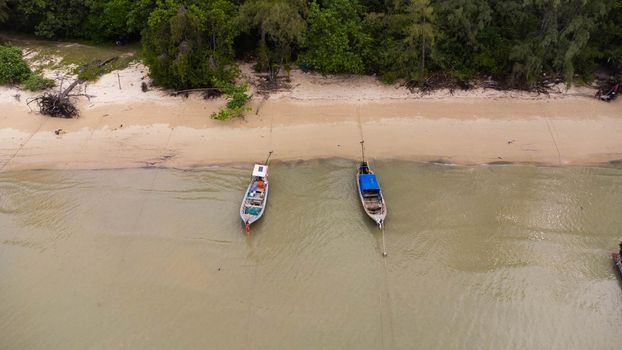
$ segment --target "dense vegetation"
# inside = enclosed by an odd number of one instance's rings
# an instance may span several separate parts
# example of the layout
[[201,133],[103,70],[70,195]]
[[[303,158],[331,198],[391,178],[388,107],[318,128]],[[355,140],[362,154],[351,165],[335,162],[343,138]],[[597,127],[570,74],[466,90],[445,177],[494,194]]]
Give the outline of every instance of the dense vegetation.
[[45,89],[53,87],[55,84],[53,80],[44,78],[40,72],[32,72],[28,65],[22,56],[21,50],[11,45],[4,45],[0,44],[0,85],[11,84],[22,84],[25,89],[33,91],[45,90]]
[[29,78],[32,73],[29,67],[22,57],[21,50],[10,45],[0,45],[0,84],[13,84],[20,83]]
[[510,86],[528,88],[544,76],[561,76],[568,82],[579,79],[588,81],[598,67],[618,75],[622,70],[622,0],[283,0],[0,0],[0,20],[6,28],[47,38],[72,38],[123,43],[141,40],[145,59],[157,84],[173,88],[216,87],[231,83],[237,74],[236,58],[254,60],[257,70],[265,72],[273,79],[281,69],[288,71],[293,64],[324,73],[376,74],[388,82],[398,79],[420,81],[433,74],[441,74],[465,81],[478,77],[492,78]]

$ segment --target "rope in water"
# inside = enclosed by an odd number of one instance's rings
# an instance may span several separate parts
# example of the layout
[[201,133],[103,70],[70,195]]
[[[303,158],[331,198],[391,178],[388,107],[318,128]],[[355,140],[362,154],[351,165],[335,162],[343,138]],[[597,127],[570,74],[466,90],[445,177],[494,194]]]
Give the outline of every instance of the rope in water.
[[384,222],[381,222],[380,224],[380,228],[382,235],[382,243],[383,253],[383,257],[387,257],[388,255],[387,251],[386,250],[385,239],[385,235]]
[[[380,306],[385,305],[380,309],[385,309],[388,313],[388,321],[386,325],[383,313],[380,314],[381,322],[381,335],[383,348],[387,347],[390,348],[393,341],[392,307],[391,307],[388,274],[388,259],[383,259],[384,281],[384,293],[379,289]],[[385,237],[384,221],[381,221],[379,226],[382,234],[382,238],[383,258],[386,258],[388,254],[386,250]],[[385,330],[389,333],[385,337]]]

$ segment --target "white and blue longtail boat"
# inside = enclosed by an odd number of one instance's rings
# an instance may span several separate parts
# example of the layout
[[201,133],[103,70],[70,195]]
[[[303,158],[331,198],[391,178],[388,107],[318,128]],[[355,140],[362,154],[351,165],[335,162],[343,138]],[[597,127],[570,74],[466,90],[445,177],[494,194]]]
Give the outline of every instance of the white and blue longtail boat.
[[387,213],[387,209],[385,201],[377,179],[375,173],[370,169],[369,164],[365,161],[364,150],[364,141],[361,141],[363,159],[358,166],[357,175],[357,187],[360,199],[365,212],[382,230]]
[[240,217],[245,226],[246,232],[249,235],[251,225],[262,217],[265,211],[267,203],[269,191],[268,170],[268,162],[272,152],[270,152],[264,164],[255,164],[253,170],[250,182],[244,195],[240,209]]

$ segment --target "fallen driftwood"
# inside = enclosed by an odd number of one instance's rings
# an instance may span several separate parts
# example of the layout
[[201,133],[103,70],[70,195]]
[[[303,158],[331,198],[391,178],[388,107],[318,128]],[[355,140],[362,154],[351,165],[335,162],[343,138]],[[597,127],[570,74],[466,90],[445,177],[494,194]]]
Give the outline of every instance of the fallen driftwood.
[[[59,91],[57,94],[48,92],[38,97],[29,99],[27,102],[28,107],[30,108],[31,103],[36,103],[39,113],[52,117],[65,118],[73,118],[79,116],[79,112],[76,106],[71,102],[70,98],[80,96],[89,98],[94,97],[85,93],[79,94],[71,94],[75,87],[84,82],[83,80],[77,79],[64,90],[62,90],[62,81],[60,85]],[[83,70],[93,66],[100,68],[112,62],[116,61],[119,58],[117,56],[101,61],[96,60],[84,66]],[[121,89],[120,76],[117,74],[119,89]]]
[[[183,94],[186,98],[190,92],[203,92],[205,99],[218,97],[222,95],[222,91],[220,89],[216,88],[197,88],[193,89],[188,89],[169,92],[171,96],[177,96],[181,94]],[[145,89],[142,90],[145,91]]]
[[[29,99],[27,102],[29,109],[32,102],[36,103],[39,113],[53,117],[64,118],[71,118],[78,117],[79,113],[77,108],[70,100],[71,97],[83,96],[89,98],[93,96],[85,94],[71,94],[72,90],[79,84],[81,83],[81,80],[76,80],[64,90],[62,90],[57,93],[46,93],[38,97]],[[61,84],[61,90],[62,88],[62,82]]]
[[261,74],[257,74],[255,75],[261,79],[256,86],[256,90],[259,95],[267,95],[272,93],[289,91],[292,89],[291,80],[287,77],[275,76],[277,77],[270,77],[269,75]]
[[118,58],[118,56],[115,56],[105,60],[98,63],[96,63],[96,65],[98,68],[103,66],[107,64],[117,60]]

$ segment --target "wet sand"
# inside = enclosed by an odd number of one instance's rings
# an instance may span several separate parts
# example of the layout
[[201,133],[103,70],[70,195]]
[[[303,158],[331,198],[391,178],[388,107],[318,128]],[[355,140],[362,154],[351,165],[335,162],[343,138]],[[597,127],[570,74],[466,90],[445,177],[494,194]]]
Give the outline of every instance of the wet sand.
[[[267,151],[274,150],[274,160],[292,160],[336,157],[355,159],[360,155],[359,141],[364,138],[370,158],[444,162],[456,164],[533,163],[554,165],[573,164],[588,165],[606,163],[622,159],[622,99],[608,104],[588,97],[566,96],[550,98],[526,95],[519,96],[473,93],[454,96],[440,94],[422,97],[404,95],[404,91],[361,82],[363,86],[349,94],[341,84],[310,82],[287,93],[278,93],[266,99],[256,95],[249,106],[253,109],[244,117],[223,122],[211,120],[208,116],[223,104],[224,100],[204,100],[197,96],[173,98],[157,91],[144,94],[139,89],[142,70],[132,76],[128,72],[124,78],[138,81],[119,91],[116,80],[105,78],[86,89],[97,97],[89,101],[80,99],[81,118],[74,120],[48,118],[29,111],[25,103],[12,100],[10,91],[0,91],[0,171],[27,169],[84,169],[156,166],[182,168],[230,162],[249,162],[263,159]],[[370,93],[374,89],[380,92],[377,96]],[[62,128],[60,136],[54,133]]]

